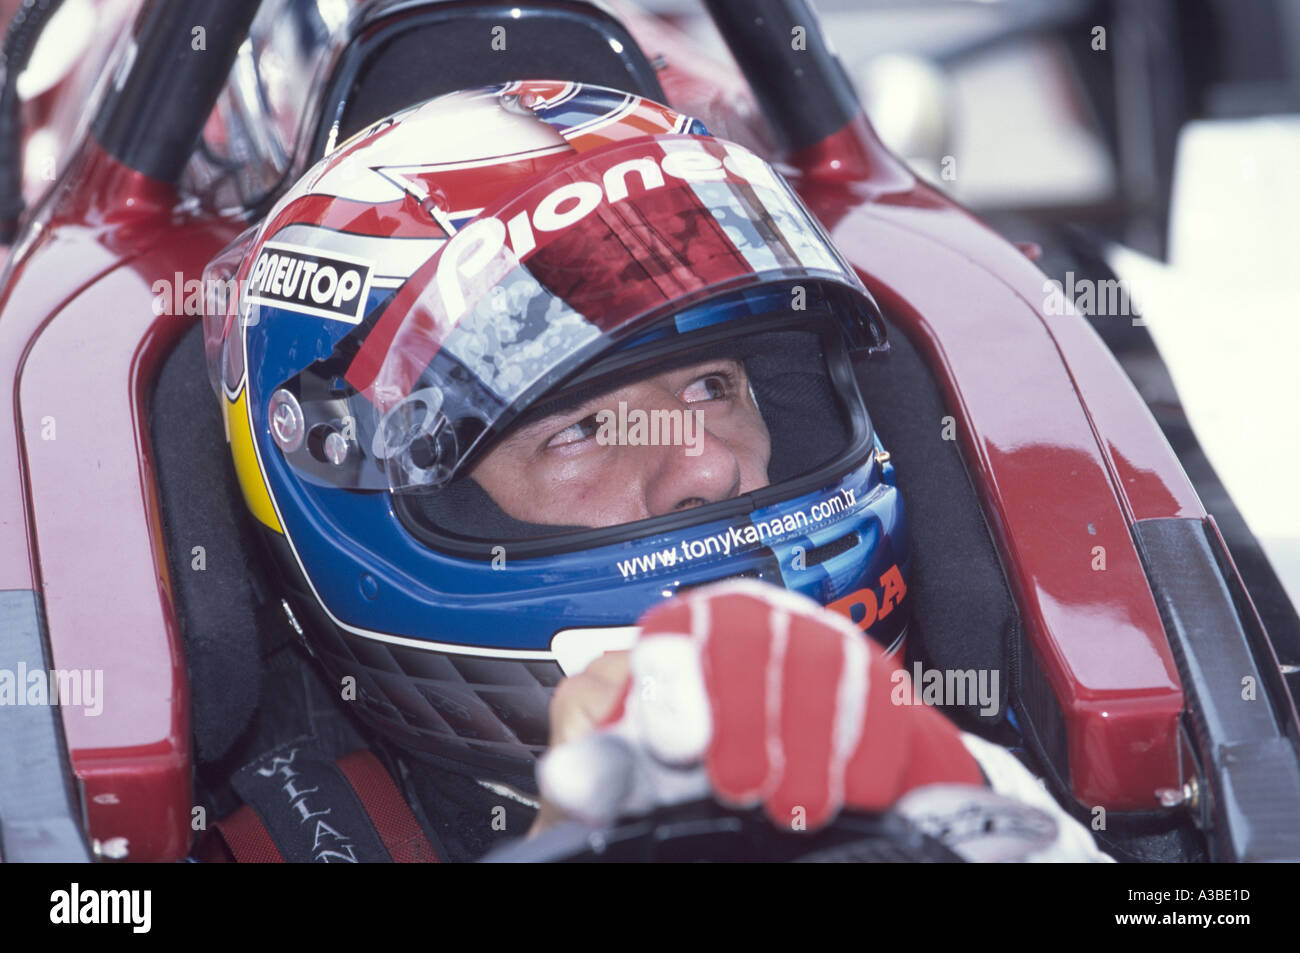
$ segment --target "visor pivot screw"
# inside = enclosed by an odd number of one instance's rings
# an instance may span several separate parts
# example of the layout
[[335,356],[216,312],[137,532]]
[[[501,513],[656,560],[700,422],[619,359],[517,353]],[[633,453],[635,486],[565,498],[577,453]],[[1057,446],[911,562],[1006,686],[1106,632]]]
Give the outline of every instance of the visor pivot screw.
[[349,448],[347,439],[339,432],[335,431],[327,435],[323,444],[323,452],[328,462],[337,467],[342,465],[347,459]]
[[282,388],[275,391],[271,398],[269,408],[269,424],[273,439],[283,453],[293,453],[301,447],[305,433],[304,420],[301,408],[296,398],[287,390]]
[[379,591],[379,586],[377,581],[373,575],[367,573],[360,576],[360,590],[362,594],[367,600],[372,601],[377,598]]

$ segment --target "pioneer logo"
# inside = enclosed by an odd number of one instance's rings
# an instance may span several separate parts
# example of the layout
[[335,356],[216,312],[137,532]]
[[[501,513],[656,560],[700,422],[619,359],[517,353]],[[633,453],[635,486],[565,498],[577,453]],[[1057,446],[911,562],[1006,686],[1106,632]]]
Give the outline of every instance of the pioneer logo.
[[[784,192],[773,170],[757,156],[733,144],[716,143],[725,154],[718,155],[695,146],[623,160],[602,169],[595,167],[588,170],[599,175],[599,181],[568,182],[540,197],[532,206],[511,214],[507,221],[490,216],[475,220],[453,236],[443,249],[435,280],[449,320],[456,321],[469,310],[465,290],[501,276],[485,274],[503,249],[508,247],[514,260],[520,261],[555,234],[580,222],[604,203],[614,204],[667,187],[671,180],[694,184],[730,181],[760,187],[779,194]],[[777,205],[785,205],[788,199],[776,198]]]
[[245,293],[245,300],[355,324],[360,324],[371,280],[372,267],[364,261],[335,253],[325,254],[313,249],[268,242],[264,246],[253,267]]

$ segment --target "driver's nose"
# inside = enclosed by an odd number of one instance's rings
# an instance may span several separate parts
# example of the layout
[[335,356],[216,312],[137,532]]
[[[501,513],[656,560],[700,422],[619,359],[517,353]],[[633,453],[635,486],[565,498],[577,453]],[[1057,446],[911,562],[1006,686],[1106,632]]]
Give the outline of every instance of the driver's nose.
[[731,498],[738,494],[741,478],[739,462],[728,444],[705,429],[702,421],[695,421],[698,455],[690,455],[686,445],[654,446],[640,448],[651,463],[645,487],[645,504],[652,516],[659,516]]

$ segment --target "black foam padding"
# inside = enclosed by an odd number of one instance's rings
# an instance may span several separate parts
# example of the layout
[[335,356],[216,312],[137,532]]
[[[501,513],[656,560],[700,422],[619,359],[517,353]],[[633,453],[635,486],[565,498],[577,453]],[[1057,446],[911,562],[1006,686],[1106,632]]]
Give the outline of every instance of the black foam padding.
[[200,765],[196,798],[208,808],[212,817],[225,817],[240,804],[231,783],[233,774],[274,748],[296,737],[311,737],[316,748],[335,760],[372,743],[361,733],[339,685],[331,681],[293,638],[275,636],[287,633],[288,625],[268,625],[269,620],[262,620],[260,635],[260,699],[250,723],[221,759]]
[[914,346],[896,326],[888,323],[890,351],[883,359],[868,361],[858,367],[859,382],[868,409],[885,448],[890,452],[907,513],[912,559],[911,591],[913,619],[908,640],[909,654],[931,669],[983,669],[999,671],[999,700],[996,714],[981,717],[978,704],[947,709],[959,722],[987,729],[1004,722],[1012,673],[1012,647],[1019,628],[1019,616],[976,495],[955,441],[944,439],[944,417],[949,414],[936,383]]
[[662,103],[664,95],[649,61],[623,26],[598,9],[584,4],[515,2],[473,7],[432,6],[428,11],[406,17],[359,40],[344,57],[327,95],[326,123],[318,133],[316,154],[320,155],[331,123],[337,116],[339,127],[334,141],[341,142],[376,121],[412,105],[451,92],[516,80],[539,79],[574,81],[629,91]]
[[[257,704],[260,673],[255,586],[250,565],[256,565],[257,540],[248,523],[246,505],[239,492],[217,402],[206,369],[201,325],[195,324],[163,364],[150,404],[150,425],[172,587],[183,637],[190,684],[193,734],[199,762],[218,760],[248,725]],[[203,548],[203,570],[196,569],[195,546]]]
[[776,484],[811,471],[845,449],[849,438],[848,420],[836,398],[818,336],[809,332],[769,332],[750,339],[751,345],[744,359],[745,368],[754,390],[756,401],[769,430],[771,450],[768,472],[769,482]]

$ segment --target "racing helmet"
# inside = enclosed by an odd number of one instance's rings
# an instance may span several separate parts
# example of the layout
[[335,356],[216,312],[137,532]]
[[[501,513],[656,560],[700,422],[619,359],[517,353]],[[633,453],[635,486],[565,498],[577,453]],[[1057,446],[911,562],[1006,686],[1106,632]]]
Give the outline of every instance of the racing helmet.
[[[307,647],[381,736],[431,761],[528,786],[547,739],[549,693],[562,678],[604,651],[628,646],[643,611],[681,590],[730,577],[751,577],[803,593],[849,616],[866,634],[897,652],[906,630],[909,557],[901,498],[857,386],[855,360],[886,348],[883,322],[873,299],[781,176],[750,150],[710,136],[700,121],[633,94],[575,83],[526,81],[449,94],[376,122],[318,162],[265,217],[210,264],[204,341],[242,492],[282,574],[286,610]],[[723,478],[693,491],[691,479],[748,460],[749,480]],[[655,482],[666,466],[682,479],[675,485]],[[628,406],[649,392],[655,407]]]

